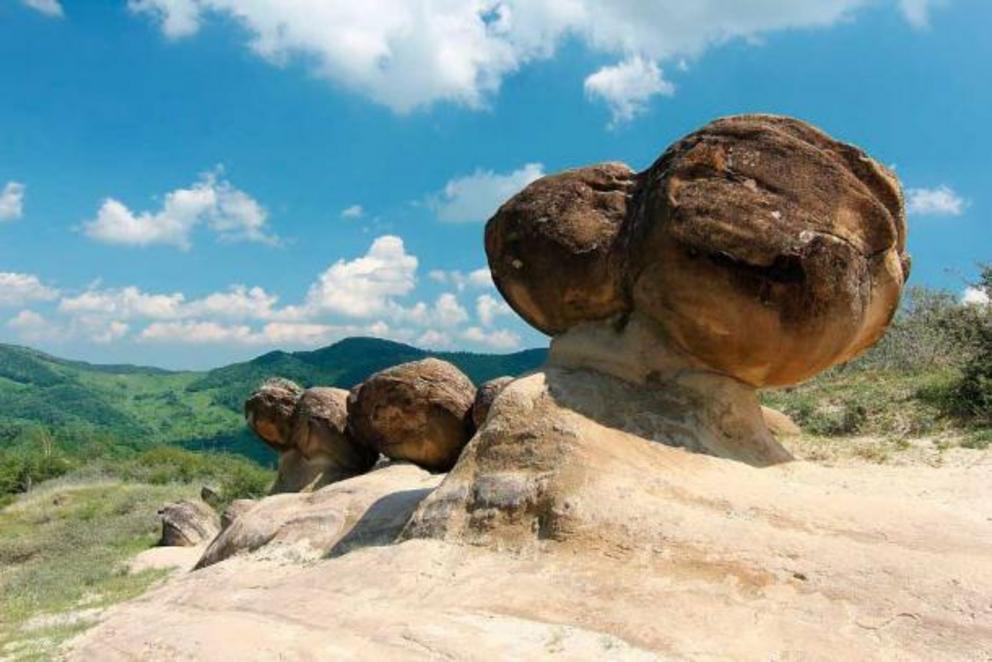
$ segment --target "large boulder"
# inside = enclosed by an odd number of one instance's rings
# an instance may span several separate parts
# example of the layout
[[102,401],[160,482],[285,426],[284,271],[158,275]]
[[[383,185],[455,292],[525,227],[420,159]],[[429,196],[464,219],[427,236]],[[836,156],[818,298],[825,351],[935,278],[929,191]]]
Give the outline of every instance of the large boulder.
[[476,391],[471,381],[454,365],[438,359],[429,358],[399,365],[376,373],[354,389],[348,400],[348,426],[354,438],[391,459],[409,461],[432,471],[445,471],[454,464],[473,432],[471,413]]
[[217,513],[207,504],[200,500],[185,500],[166,504],[158,512],[162,525],[162,531],[158,546],[170,546],[191,547],[206,543],[213,539],[220,532],[220,519]]
[[502,206],[486,226],[486,248],[495,283],[511,306],[536,328],[556,336],[589,322],[607,321],[619,327],[635,312],[650,321],[672,351],[680,352],[697,364],[760,387],[797,383],[836,363],[852,358],[878,340],[894,313],[909,269],[902,193],[894,174],[856,147],[839,142],[799,120],[767,115],[744,115],[717,120],[672,145],[648,170],[636,174],[621,164],[601,164],[539,179]]
[[486,226],[486,248],[494,281],[510,305],[535,327],[553,335],[549,365],[592,370],[678,397],[691,412],[656,410],[655,417],[695,420],[690,440],[669,437],[660,441],[763,466],[791,458],[764,426],[755,388],[797,383],[858,354],[878,339],[895,313],[909,266],[902,195],[896,176],[855,147],[835,140],[799,120],[767,115],[744,115],[717,120],[672,145],[646,170],[638,174],[619,164],[601,164],[539,179],[503,205]]

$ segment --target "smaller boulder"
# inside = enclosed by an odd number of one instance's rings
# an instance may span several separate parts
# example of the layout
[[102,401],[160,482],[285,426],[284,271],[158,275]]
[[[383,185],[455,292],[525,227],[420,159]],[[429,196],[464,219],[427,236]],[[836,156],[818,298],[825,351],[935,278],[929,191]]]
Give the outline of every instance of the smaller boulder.
[[514,378],[509,376],[503,376],[487,381],[478,388],[472,408],[472,417],[475,428],[479,429],[485,421],[493,402],[506,385],[512,382]]
[[303,389],[295,383],[286,379],[277,378],[268,380],[249,397],[245,404],[245,417],[248,424],[257,435],[274,450],[282,451],[291,446],[293,415],[297,402],[303,394]]
[[471,413],[476,391],[471,381],[454,365],[438,359],[429,358],[395,366],[379,372],[354,389],[348,399],[348,425],[353,438],[392,459],[409,461],[431,471],[446,471],[452,467],[474,431]]
[[761,410],[764,422],[766,426],[775,437],[792,436],[797,436],[802,433],[801,428],[786,414],[778,410],[764,406],[762,406]]
[[208,505],[202,501],[194,500],[184,500],[164,505],[158,512],[162,522],[162,533],[158,546],[176,546],[183,547],[194,546],[211,541],[220,532],[220,521],[216,512]]

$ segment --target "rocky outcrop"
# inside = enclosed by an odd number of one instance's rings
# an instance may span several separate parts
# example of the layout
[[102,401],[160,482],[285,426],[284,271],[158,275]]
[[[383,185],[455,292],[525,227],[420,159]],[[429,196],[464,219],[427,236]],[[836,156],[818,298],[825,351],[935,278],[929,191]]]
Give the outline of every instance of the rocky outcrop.
[[476,429],[480,428],[485,421],[493,402],[503,388],[514,380],[508,376],[503,376],[487,381],[478,388],[475,399],[472,406],[472,417],[473,423]]
[[342,389],[318,387],[305,390],[288,380],[275,379],[265,382],[248,400],[245,406],[246,420],[259,437],[279,453],[277,478],[272,488],[272,493],[295,492],[309,490],[368,471],[379,457],[377,451],[352,439],[347,426],[347,404],[348,392]]
[[476,391],[471,381],[451,363],[429,357],[423,360],[403,364],[378,372],[353,389],[348,401],[348,429],[355,439],[391,459],[408,461],[433,471],[445,471],[452,467],[473,432],[471,413]]
[[337,482],[311,492],[278,494],[238,507],[239,512],[227,524],[206,550],[196,567],[203,568],[235,556],[251,555],[259,559],[275,559],[299,562],[318,559],[331,554],[340,554],[356,547],[392,543],[417,505],[439,482],[441,478],[409,464],[385,464],[366,474]]
[[186,500],[167,504],[161,508],[158,512],[162,525],[162,531],[159,546],[175,546],[192,547],[207,542],[216,536],[220,529],[220,520],[216,512],[204,502],[199,500]]

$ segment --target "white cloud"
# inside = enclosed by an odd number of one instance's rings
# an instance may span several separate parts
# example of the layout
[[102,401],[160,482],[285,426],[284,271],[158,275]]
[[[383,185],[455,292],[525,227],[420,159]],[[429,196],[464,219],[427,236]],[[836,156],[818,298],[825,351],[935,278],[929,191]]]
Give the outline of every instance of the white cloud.
[[6,272],[0,272],[0,306],[18,306],[30,301],[43,301],[52,300],[58,297],[58,291],[51,287],[44,285],[37,276],[29,274]]
[[962,214],[968,203],[952,189],[945,185],[934,188],[911,188],[906,190],[907,208],[907,213],[917,215],[957,216]]
[[480,169],[469,175],[456,178],[449,181],[442,192],[431,199],[430,203],[439,220],[447,222],[479,222],[484,221],[494,214],[500,205],[527,185],[545,174],[541,163],[529,163],[514,171],[504,174],[498,174],[491,170]]
[[661,94],[670,96],[674,94],[675,89],[673,85],[663,78],[662,72],[655,62],[647,60],[639,56],[633,56],[616,65],[603,67],[585,79],[584,88],[587,96],[605,101],[611,112],[611,127],[629,121],[647,109],[647,103],[651,97]]
[[22,0],[23,4],[28,7],[53,18],[60,18],[64,16],[64,12],[59,0]]
[[904,17],[909,24],[915,28],[920,29],[924,29],[929,27],[930,12],[933,8],[945,4],[944,0],[899,0],[899,6]]
[[451,338],[447,333],[435,330],[427,330],[416,339],[416,343],[419,347],[427,349],[445,349],[451,347]]
[[105,344],[110,343],[123,337],[128,333],[130,326],[126,323],[119,320],[111,320],[100,327],[92,330],[89,336],[91,340],[98,343]]
[[496,330],[486,331],[478,327],[468,327],[460,336],[465,340],[494,349],[503,350],[513,349],[519,347],[521,341],[519,335],[507,330]]
[[305,305],[312,310],[338,313],[350,317],[365,318],[381,315],[389,309],[393,299],[407,294],[412,291],[416,283],[417,258],[405,252],[404,241],[399,237],[385,234],[374,241],[366,255],[351,261],[339,260],[324,272],[309,290]]
[[961,300],[964,305],[990,305],[990,295],[980,288],[972,287],[967,287],[963,292]]
[[30,310],[22,310],[13,318],[8,321],[6,325],[18,335],[23,341],[34,343],[48,341],[56,341],[63,338],[64,332],[60,327],[52,323],[42,315]]
[[181,322],[155,322],[146,327],[140,334],[140,339],[147,341],[162,341],[181,342],[193,344],[216,343],[250,343],[253,336],[251,328],[246,325],[226,325],[209,321],[185,321]]
[[8,220],[12,220],[20,218],[23,214],[23,205],[25,189],[24,185],[17,182],[11,181],[6,183],[0,194],[0,222]]
[[364,209],[362,205],[358,204],[354,204],[347,207],[341,211],[340,216],[345,219],[357,219],[364,216]]
[[196,227],[203,225],[214,231],[221,240],[275,243],[279,240],[267,232],[267,212],[258,202],[226,181],[218,178],[220,171],[206,173],[195,183],[188,188],[175,190],[167,194],[161,210],[154,212],[143,211],[136,214],[118,200],[111,198],[105,200],[98,211],[96,218],[84,224],[84,231],[87,236],[106,243],[136,246],[144,246],[157,244],[171,245],[187,251],[191,246],[191,234]]
[[494,286],[489,268],[483,267],[472,271],[467,274],[457,270],[448,271],[442,270],[432,270],[428,273],[428,277],[432,280],[440,284],[454,286],[458,292],[463,292],[466,288],[479,289],[486,289]]
[[451,293],[443,293],[437,299],[434,306],[434,313],[433,318],[441,327],[454,327],[468,320],[468,314],[464,307],[459,304],[455,295]]
[[490,327],[498,316],[512,314],[512,310],[506,302],[499,300],[488,294],[483,294],[476,298],[476,311],[477,317],[483,326]]
[[[157,19],[164,34],[172,39],[194,35],[209,15],[232,19],[243,27],[252,52],[278,66],[294,57],[311,65],[319,76],[399,112],[444,101],[481,109],[499,89],[503,79],[532,62],[553,57],[559,44],[574,38],[594,52],[657,65],[695,58],[711,47],[736,39],[758,41],[762,35],[779,30],[821,28],[852,17],[856,10],[875,4],[874,0],[765,0],[761,2],[661,0],[383,0],[372,2],[332,0],[128,0],[131,10]],[[933,0],[892,0],[912,25],[924,25]]]

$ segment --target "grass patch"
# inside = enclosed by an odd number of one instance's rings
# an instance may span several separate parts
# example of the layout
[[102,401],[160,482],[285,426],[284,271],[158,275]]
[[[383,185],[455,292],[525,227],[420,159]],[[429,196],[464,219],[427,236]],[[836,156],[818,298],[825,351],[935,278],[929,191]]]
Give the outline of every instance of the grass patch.
[[0,512],[0,657],[18,659],[49,659],[62,642],[88,626],[93,619],[77,617],[95,612],[104,607],[139,595],[163,575],[159,572],[128,573],[126,560],[155,544],[161,528],[156,512],[164,502],[195,496],[197,489],[193,484],[148,485],[110,481],[77,483],[63,478],[23,495]]

